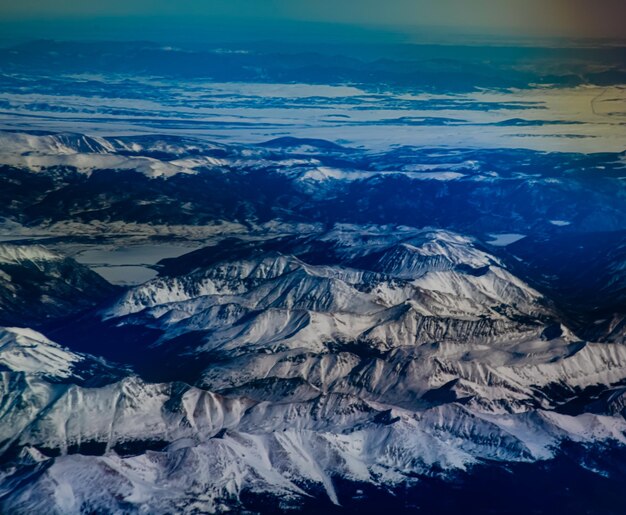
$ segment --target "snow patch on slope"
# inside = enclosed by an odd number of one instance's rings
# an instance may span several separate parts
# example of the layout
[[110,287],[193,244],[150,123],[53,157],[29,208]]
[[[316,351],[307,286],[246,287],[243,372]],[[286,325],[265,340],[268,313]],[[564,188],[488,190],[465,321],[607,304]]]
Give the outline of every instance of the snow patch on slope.
[[66,378],[71,376],[73,367],[83,359],[83,357],[63,348],[36,331],[24,328],[1,328],[0,333],[0,366],[15,372],[22,372],[30,374],[40,374],[51,377]]

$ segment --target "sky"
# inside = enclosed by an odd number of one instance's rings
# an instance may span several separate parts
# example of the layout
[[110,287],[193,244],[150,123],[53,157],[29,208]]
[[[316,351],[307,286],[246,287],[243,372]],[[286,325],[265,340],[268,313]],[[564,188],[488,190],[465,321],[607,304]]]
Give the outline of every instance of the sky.
[[332,38],[342,34],[367,38],[376,33],[382,38],[400,37],[409,41],[425,31],[437,31],[453,33],[478,33],[519,37],[561,37],[626,38],[626,0],[306,0],[18,0],[0,0],[0,26],[7,35],[13,33],[23,36],[60,38],[81,34],[124,39],[134,39],[160,33],[194,31],[201,33],[203,28],[246,36],[264,38],[294,32],[307,36]]

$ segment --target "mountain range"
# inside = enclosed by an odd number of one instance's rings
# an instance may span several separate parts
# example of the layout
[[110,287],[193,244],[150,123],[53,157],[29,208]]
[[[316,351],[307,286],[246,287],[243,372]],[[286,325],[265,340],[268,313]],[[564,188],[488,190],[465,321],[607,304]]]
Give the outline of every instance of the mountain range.
[[[397,148],[381,153],[314,139],[280,138],[252,147],[169,136],[92,137],[76,134],[2,133],[0,286],[0,505],[5,513],[67,513],[348,512],[379,513],[381,509],[455,514],[467,502],[470,512],[528,513],[538,509],[537,499],[522,492],[537,491],[543,514],[566,508],[572,513],[624,513],[626,505],[620,491],[626,445],[626,380],[623,176],[624,154],[560,154],[515,150]],[[85,251],[181,244],[180,255],[145,264],[156,276],[133,284],[112,284],[81,260]]]

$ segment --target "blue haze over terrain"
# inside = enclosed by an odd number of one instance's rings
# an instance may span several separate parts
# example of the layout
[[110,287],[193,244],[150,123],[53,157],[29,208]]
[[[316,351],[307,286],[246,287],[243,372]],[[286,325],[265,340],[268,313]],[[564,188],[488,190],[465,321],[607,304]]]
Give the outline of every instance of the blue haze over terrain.
[[623,515],[626,443],[626,5],[623,0],[318,0],[195,0],[0,1],[0,512],[15,514],[156,513],[370,513]]

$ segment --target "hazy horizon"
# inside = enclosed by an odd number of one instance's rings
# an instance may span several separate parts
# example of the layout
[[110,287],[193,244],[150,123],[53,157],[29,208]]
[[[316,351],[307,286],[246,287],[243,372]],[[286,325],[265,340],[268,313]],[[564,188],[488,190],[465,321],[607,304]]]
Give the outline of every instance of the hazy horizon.
[[86,39],[147,40],[175,42],[249,41],[270,39],[287,41],[408,43],[465,38],[495,37],[508,39],[585,38],[619,40],[626,38],[626,30],[622,22],[626,17],[626,4],[617,0],[594,2],[590,0],[552,0],[546,3],[535,0],[476,0],[470,3],[459,0],[445,0],[435,3],[424,0],[392,0],[383,4],[373,0],[331,2],[327,0],[305,2],[232,0],[228,2],[220,0],[183,0],[175,5],[164,0],[149,3],[143,0],[78,2],[69,1],[60,6],[38,0],[28,0],[17,3],[1,0],[0,5],[0,26],[4,41],[21,41],[31,39]]

